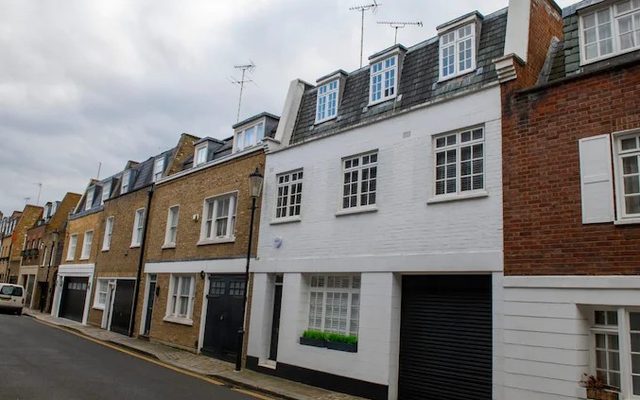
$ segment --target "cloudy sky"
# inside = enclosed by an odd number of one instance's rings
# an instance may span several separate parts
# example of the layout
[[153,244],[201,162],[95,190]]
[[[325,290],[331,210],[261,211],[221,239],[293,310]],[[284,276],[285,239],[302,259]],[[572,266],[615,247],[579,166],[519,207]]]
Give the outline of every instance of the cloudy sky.
[[[121,170],[127,160],[143,160],[175,145],[181,131],[199,136],[228,137],[236,117],[238,88],[229,81],[240,76],[232,66],[252,61],[257,65],[244,96],[241,119],[265,110],[279,115],[289,82],[297,77],[314,83],[318,77],[340,68],[350,71],[359,67],[360,15],[348,8],[362,3],[352,0],[66,0],[0,0],[0,206],[4,213],[23,208],[27,197],[36,202],[39,182],[43,184],[40,203],[61,198],[68,191],[81,192],[102,163],[102,178]],[[476,9],[485,15],[506,6],[509,0],[450,0],[446,2],[421,0],[383,0],[376,14],[366,14],[364,57],[393,44],[393,29],[375,23],[380,20],[423,21],[424,28],[407,28],[399,32],[399,42],[409,46],[433,36],[437,25]],[[559,0],[562,7],[574,1]]]

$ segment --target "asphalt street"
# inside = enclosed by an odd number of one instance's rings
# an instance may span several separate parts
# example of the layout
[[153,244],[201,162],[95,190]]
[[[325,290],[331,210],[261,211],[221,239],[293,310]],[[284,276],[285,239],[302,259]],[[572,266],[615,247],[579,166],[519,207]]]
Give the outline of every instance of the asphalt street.
[[57,399],[100,400],[104,399],[133,400],[157,400],[168,399],[247,400],[255,398],[209,382],[171,370],[122,352],[100,345],[68,332],[39,323],[29,317],[0,314],[0,400],[53,400]]

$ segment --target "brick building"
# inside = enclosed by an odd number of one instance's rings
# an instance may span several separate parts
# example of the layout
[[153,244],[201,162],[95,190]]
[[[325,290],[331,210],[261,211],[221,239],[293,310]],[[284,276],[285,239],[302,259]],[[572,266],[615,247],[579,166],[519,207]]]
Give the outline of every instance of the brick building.
[[13,243],[13,233],[18,222],[22,214],[20,211],[15,211],[9,216],[4,216],[0,222],[0,282],[4,282],[17,283],[9,281],[9,261]]
[[[257,169],[264,171],[264,151],[261,145],[264,137],[273,136],[278,122],[278,117],[263,113],[234,125],[234,136],[225,140],[202,138],[192,145],[189,155],[176,164],[166,177],[157,181],[150,209],[144,273],[144,289],[138,299],[142,314],[139,333],[151,340],[225,359],[232,359],[237,352],[238,329],[243,325],[241,313],[251,200],[249,193],[249,175]],[[256,241],[250,253],[255,256]]]
[[[503,82],[503,104],[504,264],[505,272],[504,286],[505,390],[506,398],[546,400],[585,398],[585,389],[578,384],[583,373],[598,376],[624,399],[638,398],[640,391],[640,294],[640,170],[640,1],[596,1],[591,0],[578,3],[563,10],[563,27],[550,45],[541,74],[535,75],[519,69],[523,80]],[[536,29],[548,29],[543,24],[536,24]]]
[[20,270],[23,259],[23,252],[27,243],[26,241],[27,231],[34,226],[41,217],[42,216],[43,208],[35,205],[26,205],[16,222],[15,227],[11,236],[11,240],[8,264],[8,281],[14,283],[20,283],[19,280]]
[[[105,181],[102,186],[103,211],[101,215],[101,229],[96,238],[99,248],[96,259],[94,288],[88,322],[106,329],[127,335],[133,332],[133,324],[139,320],[140,309],[135,310],[139,317],[133,317],[135,299],[139,291],[139,280],[144,258],[146,214],[152,199],[154,182],[166,176],[176,163],[184,157],[186,152],[191,154],[196,138],[183,133],[176,147],[136,164]],[[120,183],[128,176],[129,184],[124,186]]]

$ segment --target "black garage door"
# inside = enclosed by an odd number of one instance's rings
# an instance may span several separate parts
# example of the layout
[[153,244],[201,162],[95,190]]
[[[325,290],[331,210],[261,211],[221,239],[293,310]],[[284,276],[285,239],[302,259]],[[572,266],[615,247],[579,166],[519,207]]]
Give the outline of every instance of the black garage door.
[[403,276],[402,301],[399,388],[399,399],[406,400],[492,400],[492,301],[490,276]]
[[131,319],[134,292],[135,280],[117,280],[112,310],[110,330],[128,336]]
[[60,317],[82,322],[88,284],[88,278],[70,277],[64,277],[64,284],[61,298],[59,315]]

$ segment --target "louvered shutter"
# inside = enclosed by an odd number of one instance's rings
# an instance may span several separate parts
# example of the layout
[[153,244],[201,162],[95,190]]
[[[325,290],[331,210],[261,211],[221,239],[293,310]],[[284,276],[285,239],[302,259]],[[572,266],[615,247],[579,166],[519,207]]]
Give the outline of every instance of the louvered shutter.
[[581,192],[582,196],[582,220],[584,224],[599,223],[610,222],[614,220],[614,210],[613,187],[611,154],[610,135],[606,134],[582,139],[579,141],[580,159]]

